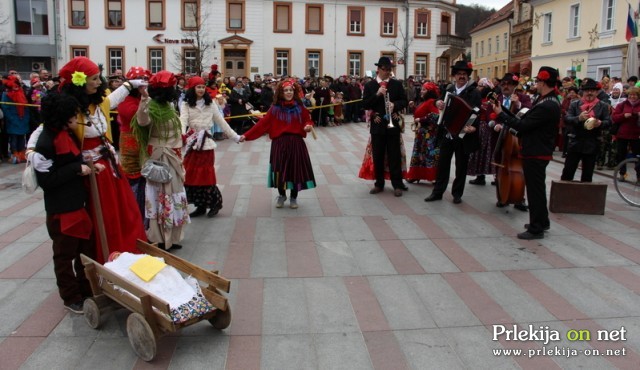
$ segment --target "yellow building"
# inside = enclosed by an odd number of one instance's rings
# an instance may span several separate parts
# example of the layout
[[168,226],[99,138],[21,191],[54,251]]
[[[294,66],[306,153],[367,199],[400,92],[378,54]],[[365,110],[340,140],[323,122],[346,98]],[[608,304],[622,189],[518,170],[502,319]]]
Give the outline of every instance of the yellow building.
[[[533,7],[532,28],[532,65],[534,73],[543,65],[557,67],[561,76],[574,75],[581,79],[587,77],[599,80],[604,76],[618,76],[626,80],[628,74],[625,67],[628,44],[625,38],[628,10],[628,3],[621,0],[591,0],[587,1],[565,0],[530,0]],[[638,75],[637,69],[634,74]]]
[[470,33],[472,39],[471,58],[474,68],[474,78],[502,78],[507,71],[509,52],[509,39],[510,25],[509,21],[513,14],[513,4],[509,3],[471,30]]

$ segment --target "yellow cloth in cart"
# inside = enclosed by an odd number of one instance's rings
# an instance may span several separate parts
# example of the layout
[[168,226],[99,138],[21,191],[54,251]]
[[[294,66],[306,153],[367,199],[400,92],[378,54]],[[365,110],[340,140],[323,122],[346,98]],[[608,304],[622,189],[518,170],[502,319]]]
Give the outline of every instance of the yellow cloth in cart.
[[148,255],[146,255],[134,263],[130,266],[130,270],[134,273],[141,279],[146,282],[151,281],[161,270],[167,266],[163,261],[158,258]]

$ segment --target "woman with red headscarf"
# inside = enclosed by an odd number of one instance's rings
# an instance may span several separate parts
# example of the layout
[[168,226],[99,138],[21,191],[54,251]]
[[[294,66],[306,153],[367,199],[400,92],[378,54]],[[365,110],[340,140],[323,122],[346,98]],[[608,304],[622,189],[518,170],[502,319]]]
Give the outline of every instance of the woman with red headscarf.
[[2,80],[5,90],[2,94],[2,102],[6,104],[1,105],[4,116],[5,126],[5,130],[8,136],[9,145],[11,152],[11,163],[16,164],[26,162],[25,151],[25,136],[29,131],[29,125],[30,113],[29,109],[25,106],[28,102],[19,78],[15,75],[10,75]]
[[298,208],[297,197],[299,191],[316,187],[315,179],[308,151],[304,139],[314,126],[310,113],[304,106],[302,99],[303,94],[302,89],[294,80],[288,79],[279,83],[274,94],[274,104],[270,107],[265,116],[261,119],[248,131],[240,137],[240,142],[247,140],[255,140],[267,132],[272,140],[268,175],[268,187],[277,188],[279,195],[276,199],[276,208],[282,208],[287,198],[285,189],[290,189],[290,208],[294,209]]
[[222,196],[218,188],[214,165],[215,161],[214,149],[218,146],[213,139],[212,128],[215,122],[224,131],[227,136],[238,142],[239,138],[238,134],[232,130],[223,117],[217,104],[207,92],[205,82],[201,77],[196,76],[189,79],[186,94],[180,109],[180,119],[182,123],[182,130],[189,136],[183,149],[184,165],[186,172],[185,184],[188,201],[196,206],[196,210],[190,214],[190,218],[204,215],[208,209],[207,217],[214,217],[222,207]]
[[437,162],[439,154],[439,149],[437,146],[437,123],[439,116],[439,111],[435,105],[435,101],[440,97],[440,91],[438,86],[432,82],[427,82],[422,85],[420,93],[423,101],[414,112],[414,120],[415,134],[414,145],[410,162],[409,170],[406,176],[408,183],[419,182],[420,180],[435,181],[437,169]]
[[[141,80],[128,81],[107,96],[106,87],[101,78],[99,67],[86,57],[75,57],[58,72],[61,78],[60,93],[73,96],[78,102],[80,107],[77,117],[78,124],[73,130],[80,143],[84,160],[99,164],[96,168],[105,168],[96,174],[99,195],[106,234],[108,252],[137,252],[136,243],[137,239],[146,240],[142,218],[140,212],[131,211],[136,209],[136,201],[127,181],[112,144],[111,128],[109,112],[120,104],[129,94],[132,89],[145,86]],[[41,154],[34,152],[28,155],[37,171],[48,172],[48,166],[42,165]],[[39,127],[31,136],[28,147],[34,149],[43,127]],[[97,261],[104,263],[100,237],[97,241]],[[92,202],[90,214],[95,217],[95,206]],[[94,222],[95,228],[99,227],[97,222]]]

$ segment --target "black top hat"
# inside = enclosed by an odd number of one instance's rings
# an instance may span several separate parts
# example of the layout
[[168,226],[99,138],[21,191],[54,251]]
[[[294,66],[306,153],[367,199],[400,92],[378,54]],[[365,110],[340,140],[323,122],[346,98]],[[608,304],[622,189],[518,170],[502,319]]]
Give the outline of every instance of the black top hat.
[[473,71],[473,64],[464,60],[460,60],[455,62],[455,64],[451,66],[452,74],[452,75],[456,73],[458,71],[466,71],[470,75]]
[[540,67],[540,68],[536,77],[537,80],[545,81],[548,85],[552,85],[557,84],[559,76],[558,70],[552,67],[544,66]]
[[519,78],[516,74],[512,73],[505,73],[504,77],[498,81],[502,82],[507,82],[510,84],[515,85],[519,84]]
[[381,67],[392,67],[393,65],[390,58],[383,56],[381,58],[380,56],[378,63],[375,63],[376,66]]
[[599,90],[600,88],[595,80],[589,78],[585,78],[580,86],[580,90]]

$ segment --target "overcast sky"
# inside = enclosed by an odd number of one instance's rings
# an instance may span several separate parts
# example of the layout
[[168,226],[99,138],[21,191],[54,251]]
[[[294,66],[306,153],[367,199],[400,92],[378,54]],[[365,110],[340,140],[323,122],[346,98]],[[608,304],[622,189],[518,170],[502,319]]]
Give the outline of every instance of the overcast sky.
[[474,4],[479,4],[479,5],[489,9],[494,8],[497,10],[501,9],[504,6],[508,3],[512,1],[510,0],[457,0],[457,4],[469,5]]

